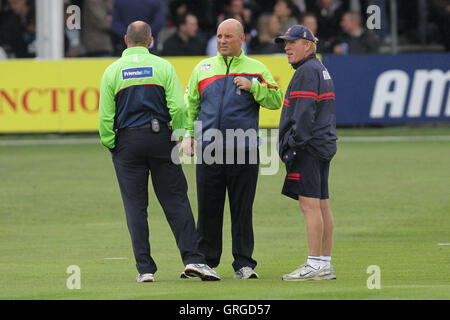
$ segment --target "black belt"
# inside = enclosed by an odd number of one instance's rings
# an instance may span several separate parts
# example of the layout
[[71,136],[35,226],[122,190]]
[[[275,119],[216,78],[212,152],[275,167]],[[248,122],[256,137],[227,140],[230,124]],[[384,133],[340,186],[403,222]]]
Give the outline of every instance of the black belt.
[[[146,129],[151,128],[151,123],[148,123],[143,125],[135,127],[128,127],[119,129],[120,131],[129,130]],[[172,126],[170,122],[162,122],[162,124],[164,124],[170,129],[172,129]]]
[[123,129],[126,130],[124,129],[128,130],[133,130],[140,129],[151,128],[151,124],[150,123],[146,123],[148,124],[145,124],[141,126],[133,127],[129,127]]

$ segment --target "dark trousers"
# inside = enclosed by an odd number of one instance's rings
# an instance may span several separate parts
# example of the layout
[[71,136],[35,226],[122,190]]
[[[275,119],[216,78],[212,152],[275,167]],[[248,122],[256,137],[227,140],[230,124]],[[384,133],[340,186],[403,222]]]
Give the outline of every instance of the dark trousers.
[[155,193],[164,211],[166,218],[175,237],[184,264],[195,263],[205,263],[204,256],[198,251],[198,235],[195,228],[195,223],[187,194],[187,183],[181,165],[174,164],[171,160],[170,155],[175,143],[170,141],[171,130],[163,125],[160,132],[156,134],[152,132],[150,128],[118,131],[116,142],[116,149],[112,154],[113,161],[119,185],[126,214],[126,219],[131,238],[138,273],[155,273],[157,269],[155,262],[152,258],[150,253],[149,232],[147,219],[149,171],[150,172]]
[[202,163],[196,165],[196,171],[198,206],[198,220],[197,229],[200,237],[199,248],[205,256],[207,264],[211,267],[218,267],[222,252],[222,241],[223,215],[226,193],[228,191],[231,218],[232,252],[234,258],[233,267],[235,271],[246,266],[255,268],[257,263],[252,257],[254,246],[254,236],[252,222],[252,209],[256,191],[259,164],[206,164]]

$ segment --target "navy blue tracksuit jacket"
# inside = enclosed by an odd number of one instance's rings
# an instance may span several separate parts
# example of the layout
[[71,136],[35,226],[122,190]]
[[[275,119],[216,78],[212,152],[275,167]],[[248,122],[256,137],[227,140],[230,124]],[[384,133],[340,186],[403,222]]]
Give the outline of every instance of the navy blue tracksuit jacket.
[[333,82],[327,70],[313,53],[293,66],[296,71],[290,83],[286,92],[279,125],[279,153],[282,159],[284,154],[289,150],[295,151],[306,150],[318,159],[322,161],[330,161],[337,151],[336,142],[337,138],[336,129],[336,112],[334,86]]

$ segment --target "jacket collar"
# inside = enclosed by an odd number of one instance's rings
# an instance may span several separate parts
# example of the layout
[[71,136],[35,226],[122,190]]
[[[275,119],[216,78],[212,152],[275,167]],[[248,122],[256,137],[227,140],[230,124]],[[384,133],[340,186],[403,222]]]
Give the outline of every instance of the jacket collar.
[[304,58],[298,62],[293,64],[291,64],[294,69],[296,69],[306,62],[307,61],[313,58],[316,58],[316,54],[314,53],[313,53],[308,56]]
[[134,54],[150,54],[148,48],[147,48],[143,46],[136,46],[134,47],[130,47],[124,50],[122,54],[122,57]]
[[226,63],[224,57],[218,51],[217,55],[218,59],[222,61],[226,64],[229,64],[232,59],[233,63],[233,64],[238,63],[244,59],[245,59],[245,54],[243,50],[241,48],[241,52],[239,56],[227,57]]

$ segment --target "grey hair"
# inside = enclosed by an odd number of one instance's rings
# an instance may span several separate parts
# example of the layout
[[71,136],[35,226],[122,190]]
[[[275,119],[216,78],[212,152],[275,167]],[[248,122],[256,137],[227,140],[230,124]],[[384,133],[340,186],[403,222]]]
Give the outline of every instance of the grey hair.
[[130,23],[127,28],[127,38],[129,43],[134,44],[139,44],[146,45],[148,41],[151,36],[152,35],[150,26],[146,23],[142,21],[135,21],[131,23]]

